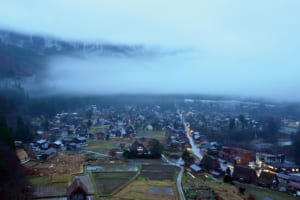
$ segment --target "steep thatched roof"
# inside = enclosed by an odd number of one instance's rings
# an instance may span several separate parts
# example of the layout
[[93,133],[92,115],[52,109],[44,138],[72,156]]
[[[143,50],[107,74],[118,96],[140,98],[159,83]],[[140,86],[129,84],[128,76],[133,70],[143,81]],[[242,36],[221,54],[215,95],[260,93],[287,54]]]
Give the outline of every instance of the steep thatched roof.
[[75,178],[72,183],[67,189],[67,194],[69,197],[72,193],[73,192],[77,190],[77,189],[81,189],[85,194],[88,194],[88,190],[87,188],[82,182],[79,178],[75,177]]

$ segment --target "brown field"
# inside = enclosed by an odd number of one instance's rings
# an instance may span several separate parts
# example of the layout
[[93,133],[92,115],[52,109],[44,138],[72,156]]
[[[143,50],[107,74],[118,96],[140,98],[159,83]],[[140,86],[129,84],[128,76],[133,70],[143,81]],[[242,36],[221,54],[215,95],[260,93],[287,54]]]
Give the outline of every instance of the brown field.
[[236,183],[237,186],[241,186],[245,188],[246,188],[245,194],[250,194],[254,196],[256,200],[262,200],[266,197],[268,197],[274,200],[295,200],[300,199],[300,197],[298,197],[298,198],[283,192],[276,191],[264,188],[258,187],[253,185],[238,183]]
[[135,176],[137,174],[134,172],[115,172],[111,173],[103,172],[95,172],[97,173],[92,173],[92,175],[96,188],[96,190],[100,196],[103,195],[109,195],[116,191],[118,189],[125,184]]
[[160,138],[164,138],[165,136],[165,131],[150,131],[140,130],[142,131],[137,131],[136,136],[137,137],[149,137],[158,138],[156,139]]
[[178,199],[177,196],[176,189],[176,185],[174,182],[170,181],[153,181],[147,180],[139,179],[134,181],[128,185],[121,191],[114,196],[114,199],[128,199],[149,200],[174,200]]
[[82,149],[93,151],[105,154],[108,154],[109,150],[113,149],[118,148],[120,147],[120,143],[125,143],[126,146],[128,146],[132,144],[134,140],[125,139],[117,138],[111,138],[107,141],[101,140],[89,140],[88,142],[88,146],[82,147]]
[[31,186],[32,185],[34,189],[33,195],[34,197],[38,197],[63,196],[66,194],[67,182],[63,183],[52,183],[49,177],[45,176],[46,177],[39,177],[29,178],[29,182]]
[[238,191],[238,189],[234,186],[230,184],[225,183],[221,180],[214,179],[211,175],[207,174],[206,175],[209,178],[205,178],[205,175],[201,176],[194,178],[186,174],[183,177],[182,185],[184,190],[191,188],[197,189],[198,188],[207,188],[212,190],[216,194],[224,200],[244,200],[246,196],[242,196]]
[[178,171],[178,168],[170,165],[151,164],[149,165],[142,165],[142,167],[140,177],[142,177],[148,180],[153,180],[162,181],[167,180],[171,181],[175,181],[176,175]]

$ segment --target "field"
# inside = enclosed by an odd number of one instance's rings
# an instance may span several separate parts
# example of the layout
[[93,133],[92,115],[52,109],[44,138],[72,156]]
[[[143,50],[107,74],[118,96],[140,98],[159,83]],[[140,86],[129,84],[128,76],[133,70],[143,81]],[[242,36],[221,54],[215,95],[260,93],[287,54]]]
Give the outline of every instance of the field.
[[98,172],[96,173],[92,173],[92,175],[96,188],[96,190],[100,196],[103,195],[109,195],[116,191],[117,190],[122,186],[131,180],[136,174],[135,172],[114,172],[110,173],[104,172]]
[[151,137],[159,139],[160,138],[164,138],[165,136],[165,131],[150,131],[140,130],[142,131],[137,131],[136,137],[145,137],[147,138]]
[[290,195],[286,193],[281,192],[267,189],[259,187],[257,187],[253,185],[238,183],[236,183],[237,186],[241,186],[245,188],[246,188],[245,194],[250,194],[254,196],[256,200],[262,200],[267,197],[268,197],[274,200],[295,200],[300,199],[300,197],[297,198]]
[[176,184],[172,181],[154,181],[141,179],[137,179],[128,185],[121,191],[115,195],[115,198],[122,199],[129,199],[150,200],[158,200],[156,199],[165,200],[175,200],[177,199],[176,188]]
[[215,179],[210,175],[208,174],[202,174],[202,175],[195,178],[193,178],[189,175],[185,174],[182,181],[183,188],[185,191],[189,191],[190,194],[192,190],[194,192],[198,192],[202,195],[211,195],[215,194],[221,197],[225,200],[242,200],[246,197],[242,195],[238,192],[237,188],[230,184],[224,183],[223,181]]
[[39,177],[29,178],[29,184],[33,186],[34,190],[33,196],[36,197],[43,197],[47,196],[48,197],[63,196],[66,194],[67,182],[63,183],[53,183],[50,181],[50,177],[45,176],[43,177]]
[[108,154],[109,150],[117,148],[120,148],[120,143],[125,143],[126,146],[128,146],[132,144],[133,142],[133,140],[127,140],[119,138],[111,138],[107,141],[101,140],[89,140],[88,142],[88,146],[82,147],[82,149],[87,150],[98,152],[104,154]]
[[93,133],[104,132],[105,133],[108,128],[108,126],[92,126],[89,130],[89,132]]
[[178,172],[178,168],[170,165],[150,164],[152,165],[142,165],[142,169],[141,172],[140,177],[144,178],[147,180],[163,181],[166,180],[171,181],[175,181],[177,172]]

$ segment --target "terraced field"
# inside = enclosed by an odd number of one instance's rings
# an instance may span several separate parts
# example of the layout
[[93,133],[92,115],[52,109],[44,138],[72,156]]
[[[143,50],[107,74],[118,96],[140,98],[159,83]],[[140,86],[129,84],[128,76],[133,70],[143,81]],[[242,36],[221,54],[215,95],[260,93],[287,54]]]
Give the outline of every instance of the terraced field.
[[166,180],[173,181],[176,179],[176,173],[178,172],[178,168],[175,167],[171,165],[150,164],[152,165],[142,165],[142,168],[140,176],[149,180],[153,180],[162,181]]
[[111,172],[113,173],[107,172],[99,172],[95,173],[92,173],[92,177],[93,177],[96,188],[96,190],[98,193],[98,195],[109,195],[111,194],[125,184],[136,175],[136,172]]

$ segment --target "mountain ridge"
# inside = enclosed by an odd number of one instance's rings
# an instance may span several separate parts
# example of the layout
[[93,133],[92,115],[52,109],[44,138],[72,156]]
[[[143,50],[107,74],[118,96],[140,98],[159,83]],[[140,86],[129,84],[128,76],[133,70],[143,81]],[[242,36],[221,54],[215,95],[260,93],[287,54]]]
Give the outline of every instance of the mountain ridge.
[[14,31],[4,30],[0,30],[0,77],[11,78],[31,76],[38,73],[43,70],[46,63],[46,59],[51,56],[60,56],[64,55],[71,56],[83,56],[87,54],[96,56],[123,57],[142,56],[145,52],[144,46],[138,45],[119,45],[106,43],[71,41],[64,40],[49,36],[31,35],[20,33]]

